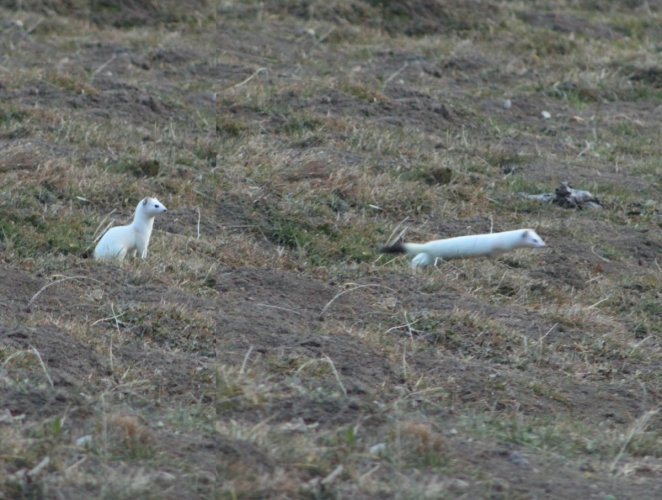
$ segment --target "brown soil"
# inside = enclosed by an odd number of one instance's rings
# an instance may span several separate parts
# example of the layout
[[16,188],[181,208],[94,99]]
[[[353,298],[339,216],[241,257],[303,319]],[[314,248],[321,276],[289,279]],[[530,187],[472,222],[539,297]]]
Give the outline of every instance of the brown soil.
[[[659,498],[661,487],[660,414],[651,416],[640,451],[627,449],[628,468],[609,470],[619,446],[601,444],[601,436],[626,435],[660,400],[660,360],[659,287],[661,245],[659,207],[648,220],[632,214],[660,201],[659,176],[614,168],[602,155],[587,162],[581,148],[595,140],[595,115],[610,134],[621,129],[643,140],[644,157],[659,138],[659,67],[634,68],[628,79],[645,97],[629,99],[628,89],[562,87],[582,101],[581,105],[535,89],[538,81],[563,85],[539,65],[523,84],[518,72],[504,69],[506,50],[483,56],[478,50],[443,57],[397,45],[397,36],[469,36],[514,20],[565,37],[530,56],[552,61],[583,39],[623,40],[622,28],[584,14],[611,2],[583,2],[579,12],[560,13],[523,9],[513,16],[506,2],[415,1],[249,2],[216,12],[209,2],[189,0],[169,9],[155,2],[55,2],[3,2],[3,13],[37,23],[34,35],[5,22],[3,47],[14,47],[12,59],[0,58],[0,72],[20,72],[21,85],[0,83],[1,122],[19,109],[31,113],[30,124],[1,129],[0,145],[12,160],[0,160],[0,187],[36,182],[32,205],[6,197],[0,212],[0,439],[12,444],[2,449],[0,498],[226,498],[409,498]],[[491,142],[487,122],[527,131],[501,138],[485,171],[456,170],[450,187],[432,175],[414,189],[439,188],[438,200],[457,204],[457,218],[412,206],[373,218],[391,229],[406,216],[420,237],[490,231],[494,210],[505,210],[494,231],[516,223],[541,224],[549,248],[542,257],[520,254],[500,258],[496,264],[465,263],[414,273],[369,254],[322,265],[273,228],[273,213],[298,195],[338,182],[333,215],[374,213],[357,201],[361,175],[413,175],[421,162],[414,149],[430,152],[438,163],[458,149],[457,136],[479,137],[476,148]],[[157,239],[175,244],[154,242],[148,263],[99,264],[47,237],[33,246],[10,231],[46,216],[39,207],[78,211],[88,238],[107,213],[121,205],[116,220],[129,218],[137,196],[147,189],[174,203],[167,217],[157,220]],[[552,191],[560,180],[618,186],[599,216],[526,203],[495,185],[511,173]],[[391,133],[412,134],[412,151],[375,154],[346,140],[365,123]],[[263,186],[255,180],[276,153],[247,157],[229,148],[244,135],[279,138],[283,164]],[[420,422],[410,438],[425,451],[379,458],[367,451],[374,443],[400,443],[401,422]],[[67,168],[70,158],[102,175],[118,175],[97,188],[93,206],[81,200],[85,191]],[[98,123],[124,123],[128,133],[102,145],[76,143],[71,137]],[[282,458],[275,452],[286,438],[260,434],[270,426],[318,443],[316,450]],[[363,29],[381,33],[385,46],[365,60],[345,40],[359,40]],[[166,47],[143,47],[132,38],[134,28],[171,32],[178,41]],[[535,441],[531,427],[556,424],[568,426],[571,445]],[[307,79],[357,67],[344,87],[330,83],[307,89]],[[237,96],[251,74],[270,100],[263,106]],[[566,314],[584,295],[610,298],[613,311],[588,307]],[[175,140],[204,150],[203,139],[214,143],[193,162]],[[69,29],[91,31],[74,46],[61,41]],[[175,151],[155,164],[140,162],[161,148]],[[212,170],[225,191],[221,199],[204,178]],[[78,118],[84,126],[69,132],[59,117]],[[609,294],[594,291],[602,279],[618,284]],[[287,136],[288,127],[312,128],[313,134]],[[51,464],[33,476],[29,472],[47,455]],[[133,140],[142,147],[123,154],[123,142]],[[92,449],[75,444],[84,436],[94,436]],[[237,164],[255,177],[233,178]],[[474,422],[484,417],[496,426],[487,431]],[[311,212],[307,228],[327,217]],[[292,116],[312,116],[316,121],[292,123]],[[645,36],[659,35],[659,27],[645,25]],[[179,260],[159,260],[169,252],[179,252]],[[187,259],[191,269],[184,280],[180,266]],[[317,39],[301,30],[315,25]],[[359,438],[344,436],[356,426]],[[318,39],[328,30],[329,45]],[[541,120],[541,109],[555,119]]]

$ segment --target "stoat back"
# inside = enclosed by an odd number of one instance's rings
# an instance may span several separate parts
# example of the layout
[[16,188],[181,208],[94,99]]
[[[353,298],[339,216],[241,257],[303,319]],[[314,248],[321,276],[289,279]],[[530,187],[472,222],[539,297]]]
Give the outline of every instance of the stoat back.
[[94,257],[99,260],[114,259],[123,260],[128,253],[134,255],[138,253],[143,259],[147,257],[147,250],[153,227],[154,217],[168,210],[157,198],[146,197],[137,204],[131,224],[111,228],[105,233],[96,246],[94,252]]
[[485,234],[469,235],[433,241],[424,244],[418,251],[428,253],[434,257],[446,260],[460,258],[468,258],[497,255],[514,249],[527,247],[534,248],[546,246],[540,237],[533,229],[520,229],[516,230]]

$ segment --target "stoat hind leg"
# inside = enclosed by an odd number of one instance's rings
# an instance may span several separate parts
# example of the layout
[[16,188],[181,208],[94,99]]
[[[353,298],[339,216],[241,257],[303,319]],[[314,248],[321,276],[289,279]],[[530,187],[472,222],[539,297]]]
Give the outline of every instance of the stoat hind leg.
[[418,254],[412,259],[411,263],[411,267],[415,269],[421,267],[427,266],[433,263],[433,259],[431,257],[428,253],[423,252]]
[[126,247],[121,247],[117,253],[116,254],[116,258],[120,261],[124,260],[125,256],[126,258],[127,251]]

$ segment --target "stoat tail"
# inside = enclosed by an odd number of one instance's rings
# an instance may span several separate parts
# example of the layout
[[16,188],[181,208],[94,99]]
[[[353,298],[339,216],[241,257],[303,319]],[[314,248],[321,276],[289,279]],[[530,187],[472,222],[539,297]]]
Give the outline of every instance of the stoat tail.
[[384,246],[380,249],[380,253],[395,253],[400,254],[407,253],[404,243],[400,240],[393,244]]
[[411,243],[404,243],[400,240],[391,245],[387,245],[381,248],[380,253],[394,253],[415,255],[423,251],[422,247],[424,246],[423,244]]

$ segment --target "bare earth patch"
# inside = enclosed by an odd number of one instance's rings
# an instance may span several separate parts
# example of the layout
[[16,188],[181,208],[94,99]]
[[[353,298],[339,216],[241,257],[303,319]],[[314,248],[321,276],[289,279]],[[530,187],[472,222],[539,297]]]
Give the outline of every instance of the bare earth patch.
[[[659,41],[662,12],[655,2],[366,1],[368,0],[123,2],[6,2],[0,9],[0,318],[0,498],[659,498],[662,494],[661,336],[662,270]],[[546,240],[547,248],[470,261],[454,261],[413,273],[405,259],[380,256],[376,249],[399,234],[410,241],[511,229],[531,226]],[[100,264],[89,258],[95,239],[109,224],[127,223],[136,200],[154,194],[170,208],[156,223],[147,260]],[[563,181],[595,194],[602,208],[578,210],[537,202],[520,195],[551,192]]]

